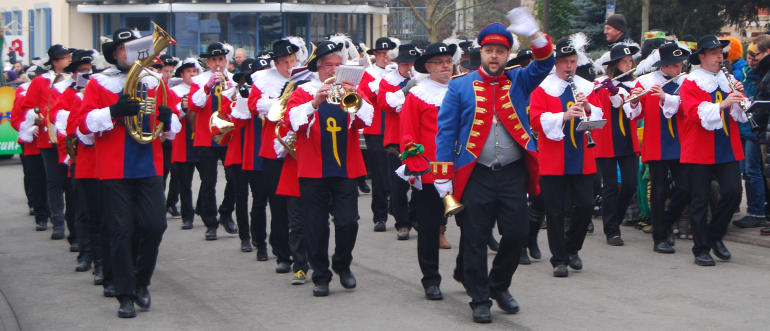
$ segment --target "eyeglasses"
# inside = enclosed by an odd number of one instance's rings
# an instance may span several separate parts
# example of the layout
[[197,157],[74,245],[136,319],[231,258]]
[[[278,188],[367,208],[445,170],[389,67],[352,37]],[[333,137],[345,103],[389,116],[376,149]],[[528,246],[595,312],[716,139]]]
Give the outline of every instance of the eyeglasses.
[[444,65],[452,65],[453,63],[451,59],[446,59],[448,60],[436,60],[426,61],[426,63]]

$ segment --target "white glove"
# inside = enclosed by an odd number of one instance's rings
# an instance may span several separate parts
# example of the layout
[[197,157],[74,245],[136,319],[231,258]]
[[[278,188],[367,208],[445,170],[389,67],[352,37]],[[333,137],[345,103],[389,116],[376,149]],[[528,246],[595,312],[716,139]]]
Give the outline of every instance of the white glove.
[[434,186],[436,189],[438,193],[440,198],[442,198],[448,194],[452,194],[453,192],[453,182],[450,178],[450,180],[446,180],[443,182],[441,182],[434,180]]
[[274,150],[278,158],[285,158],[285,157],[288,153],[288,152],[285,148],[278,140],[280,138],[275,138],[274,141]]
[[540,31],[538,24],[528,10],[522,7],[521,7],[510,10],[506,15],[506,16],[511,24],[507,29],[514,34],[531,37]]

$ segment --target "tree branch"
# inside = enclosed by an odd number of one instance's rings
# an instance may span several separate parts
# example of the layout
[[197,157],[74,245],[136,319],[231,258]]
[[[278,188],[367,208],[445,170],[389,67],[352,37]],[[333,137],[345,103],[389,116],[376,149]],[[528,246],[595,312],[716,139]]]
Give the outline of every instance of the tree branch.
[[445,9],[448,8],[452,8],[448,6],[440,13],[440,17],[433,22],[439,23],[449,15],[458,11],[465,10],[481,6],[481,5],[492,2],[490,1],[479,1],[472,5],[460,8],[455,8],[448,10]]
[[418,9],[414,6],[413,1],[409,0],[397,0],[401,3],[409,7],[414,15],[423,26],[427,29],[429,29],[429,25],[427,21],[423,18],[417,10]]

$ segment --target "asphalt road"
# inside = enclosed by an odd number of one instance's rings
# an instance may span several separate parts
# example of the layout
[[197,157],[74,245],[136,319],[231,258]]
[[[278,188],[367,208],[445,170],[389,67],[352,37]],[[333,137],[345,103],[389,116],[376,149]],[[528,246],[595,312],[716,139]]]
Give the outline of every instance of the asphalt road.
[[706,268],[693,265],[689,241],[677,240],[677,254],[669,255],[654,254],[650,236],[630,228],[622,228],[626,246],[608,247],[601,234],[590,235],[581,254],[585,265],[583,272],[571,272],[568,279],[552,278],[545,233],[540,233],[539,242],[545,258],[527,266],[520,266],[514,277],[511,291],[521,306],[521,312],[509,316],[493,305],[493,324],[477,325],[472,322],[467,297],[460,284],[451,279],[460,231],[451,219],[446,236],[456,247],[441,251],[441,264],[443,301],[424,300],[416,254],[416,234],[408,241],[397,241],[391,219],[386,233],[374,233],[371,226],[370,195],[362,195],[359,204],[362,217],[352,269],[358,280],[358,287],[351,291],[343,289],[334,277],[329,298],[312,298],[312,283],[292,287],[290,274],[275,274],[275,258],[257,263],[254,253],[240,253],[238,236],[220,233],[220,240],[204,242],[204,228],[197,218],[194,230],[182,231],[180,218],[170,218],[151,287],[152,309],[132,319],[116,318],[117,300],[101,296],[102,287],[93,286],[91,273],[74,273],[75,253],[68,252],[66,241],[49,240],[50,232],[34,232],[33,218],[28,215],[22,187],[21,166],[17,158],[0,162],[1,193],[0,211],[0,330],[50,330],[54,329],[115,330],[457,330],[485,329],[526,330],[580,329],[593,330],[625,329],[632,330],[665,329],[765,329],[770,321],[768,306],[770,302],[770,250],[756,245],[728,242],[734,260],[718,263],[716,267]]

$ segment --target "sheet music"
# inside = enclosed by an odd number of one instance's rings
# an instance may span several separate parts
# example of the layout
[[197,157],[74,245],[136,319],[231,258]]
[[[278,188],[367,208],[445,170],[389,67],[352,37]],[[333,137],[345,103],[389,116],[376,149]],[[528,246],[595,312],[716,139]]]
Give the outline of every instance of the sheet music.
[[343,65],[337,67],[335,75],[336,75],[336,83],[348,82],[352,84],[357,87],[365,71],[365,68],[361,66]]
[[145,59],[153,54],[152,46],[153,42],[152,34],[144,37],[134,40],[125,43],[125,46],[127,61],[129,64],[133,64],[137,60]]

